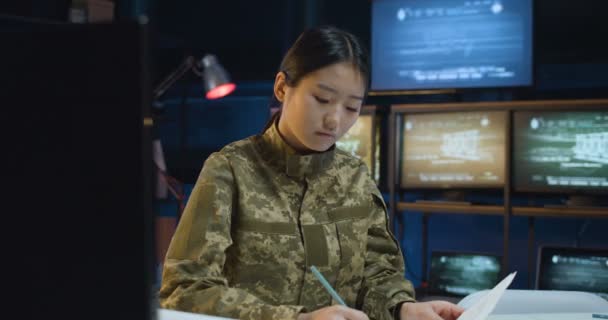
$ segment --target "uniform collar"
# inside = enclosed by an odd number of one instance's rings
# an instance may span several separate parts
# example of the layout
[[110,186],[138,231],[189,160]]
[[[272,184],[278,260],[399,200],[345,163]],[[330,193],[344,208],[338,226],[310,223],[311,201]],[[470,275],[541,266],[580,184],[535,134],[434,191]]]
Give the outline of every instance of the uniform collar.
[[286,143],[278,130],[278,120],[273,125],[268,128],[261,137],[260,145],[263,152],[264,159],[283,170],[284,169],[286,174],[291,177],[297,178],[301,178],[322,172],[329,168],[333,161],[335,153],[335,145],[328,150],[324,152],[302,155]]

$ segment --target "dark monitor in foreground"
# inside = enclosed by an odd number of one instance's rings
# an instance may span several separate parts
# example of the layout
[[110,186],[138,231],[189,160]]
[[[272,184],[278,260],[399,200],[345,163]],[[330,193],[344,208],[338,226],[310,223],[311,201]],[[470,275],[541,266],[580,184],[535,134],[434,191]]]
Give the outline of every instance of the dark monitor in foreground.
[[514,184],[516,190],[547,191],[560,192],[558,191],[608,192],[608,111],[561,111],[523,112],[514,113],[514,143],[513,166],[515,175]]
[[340,140],[336,142],[336,146],[341,149],[348,152],[364,161],[368,167],[370,173],[376,182],[379,182],[380,177],[378,140],[376,140],[379,136],[376,132],[376,127],[374,124],[375,119],[374,115],[368,114],[362,114],[351,128]]
[[473,188],[480,187],[500,187],[504,186],[505,158],[505,141],[507,116],[506,112],[455,112],[420,114],[407,114],[403,116],[402,137],[401,184],[402,188],[457,187]]
[[501,260],[499,256],[490,254],[480,253],[438,252],[432,252],[429,276],[429,294],[440,295],[464,296],[478,291],[492,288],[498,283],[501,271]]
[[11,203],[18,205],[18,210],[7,214],[4,222],[5,232],[15,232],[17,236],[9,247],[17,247],[19,252],[4,256],[17,269],[7,278],[19,282],[9,288],[17,290],[13,296],[21,296],[28,307],[19,310],[21,319],[55,318],[66,319],[153,319],[157,306],[152,295],[154,276],[154,241],[153,237],[151,123],[145,24],[133,23],[92,24],[73,24],[20,21],[16,18],[0,18],[0,36],[8,45],[3,47],[0,62],[3,83],[0,95],[5,103],[2,117],[7,120],[2,128],[10,130],[10,143],[3,144],[5,158],[10,162],[2,178],[14,193],[9,193]]
[[539,255],[537,263],[537,268],[536,289],[543,290],[553,290],[582,291],[601,294],[602,295],[608,297],[608,249],[590,249],[580,248],[550,247],[546,246],[539,249]]
[[371,84],[372,90],[400,90],[526,86],[532,85],[532,0],[492,1],[445,0],[372,0],[371,54],[372,58],[372,75]]

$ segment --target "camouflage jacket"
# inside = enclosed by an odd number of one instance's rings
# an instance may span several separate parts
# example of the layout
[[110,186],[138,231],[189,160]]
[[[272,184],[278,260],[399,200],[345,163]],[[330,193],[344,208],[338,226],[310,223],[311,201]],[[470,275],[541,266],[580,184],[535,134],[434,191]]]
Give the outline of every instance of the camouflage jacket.
[[349,306],[363,311],[372,319],[393,319],[392,310],[399,302],[414,301],[413,286],[404,277],[403,257],[395,239],[389,231],[385,204],[364,163],[334,147],[327,152],[300,156],[283,141],[274,125],[264,133],[230,144],[206,160],[169,247],[164,264],[160,294],[160,307],[241,319],[295,319],[300,312],[309,312],[336,303],[307,267],[315,265]]

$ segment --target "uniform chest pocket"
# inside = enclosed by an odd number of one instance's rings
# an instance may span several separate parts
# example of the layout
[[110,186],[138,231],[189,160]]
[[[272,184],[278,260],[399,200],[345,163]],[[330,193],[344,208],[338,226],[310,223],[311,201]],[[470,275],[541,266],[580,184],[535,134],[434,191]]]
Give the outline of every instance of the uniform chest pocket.
[[302,282],[297,276],[287,277],[296,274],[302,269],[305,262],[296,224],[292,223],[259,221],[255,220],[242,220],[235,224],[233,235],[233,245],[227,258],[225,268],[231,286],[245,290],[274,305],[297,303],[297,299],[294,295],[292,289]]
[[[241,263],[248,264],[256,264],[268,262],[272,262],[283,259],[290,260],[298,257],[302,250],[299,240],[297,229],[297,225],[293,223],[273,222],[269,222],[247,220],[239,222],[233,235],[234,239],[234,249],[237,257]],[[295,261],[302,260],[302,258],[293,260]]]
[[365,256],[367,244],[367,238],[369,220],[368,217],[371,214],[372,208],[368,206],[340,208],[328,213],[330,220],[335,224],[337,236],[339,244],[340,260],[339,272],[336,283],[336,288],[348,305],[354,305],[363,278],[363,274],[365,263]]
[[368,206],[358,206],[356,207],[345,207],[336,209],[328,212],[329,219],[335,223],[339,241],[341,260],[341,266],[353,266],[353,264],[363,266],[367,239],[368,216],[370,215],[372,208]]

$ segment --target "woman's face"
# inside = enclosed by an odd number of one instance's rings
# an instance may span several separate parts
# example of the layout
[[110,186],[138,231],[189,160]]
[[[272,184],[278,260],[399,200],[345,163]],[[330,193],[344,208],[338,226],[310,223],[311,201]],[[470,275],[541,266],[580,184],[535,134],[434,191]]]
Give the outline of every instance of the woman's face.
[[358,118],[362,105],[365,88],[364,79],[352,63],[348,62],[343,62],[327,66],[303,77],[295,87],[286,86],[284,73],[278,73],[275,82],[275,95],[283,104],[282,113],[279,122],[279,130],[287,143],[299,152],[321,152],[327,150],[348,131]]

